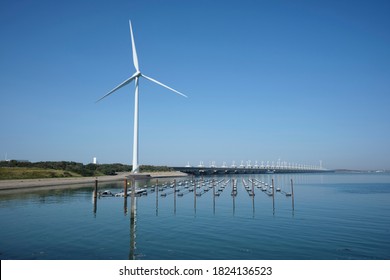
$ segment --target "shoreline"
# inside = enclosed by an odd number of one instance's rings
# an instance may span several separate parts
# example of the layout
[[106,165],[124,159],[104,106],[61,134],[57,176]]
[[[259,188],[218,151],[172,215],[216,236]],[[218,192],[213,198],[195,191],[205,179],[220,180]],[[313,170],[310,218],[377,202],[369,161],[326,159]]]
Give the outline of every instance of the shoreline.
[[[6,191],[18,190],[35,189],[47,189],[61,186],[74,187],[78,185],[94,184],[96,179],[101,183],[113,182],[122,181],[127,177],[131,175],[131,172],[120,172],[116,175],[103,176],[93,177],[78,177],[56,178],[32,179],[22,179],[4,180],[0,180],[0,195]],[[179,177],[185,177],[189,175],[181,172],[172,171],[174,172],[161,172],[141,173],[139,174],[143,180],[148,179],[166,178]]]

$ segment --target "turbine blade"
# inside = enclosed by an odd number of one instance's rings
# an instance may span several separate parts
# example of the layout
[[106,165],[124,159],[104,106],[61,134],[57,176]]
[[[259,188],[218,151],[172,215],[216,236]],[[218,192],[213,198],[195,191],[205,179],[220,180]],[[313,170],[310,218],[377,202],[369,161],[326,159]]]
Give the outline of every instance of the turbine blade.
[[180,92],[160,82],[143,74],[141,74],[141,76],[155,83],[159,84],[159,85],[164,87],[182,96],[187,98],[187,96]]
[[129,19],[130,32],[132,44],[132,48],[133,60],[134,66],[137,72],[139,72],[139,67],[137,54],[135,45],[134,36],[133,34],[131,21]]
[[136,73],[130,77],[109,92],[98,100],[97,99],[96,103],[100,101],[110,95],[124,86],[128,84],[137,77],[138,77],[138,75],[140,74]]

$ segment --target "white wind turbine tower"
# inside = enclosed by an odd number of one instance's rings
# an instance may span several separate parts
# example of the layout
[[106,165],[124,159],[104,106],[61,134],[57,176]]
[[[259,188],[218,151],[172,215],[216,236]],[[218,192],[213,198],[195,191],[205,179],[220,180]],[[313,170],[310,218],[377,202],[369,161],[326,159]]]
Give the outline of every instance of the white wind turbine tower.
[[138,117],[139,117],[138,110],[138,101],[139,91],[138,86],[139,82],[139,78],[142,77],[170,90],[182,96],[187,97],[187,96],[176,90],[154,79],[147,76],[140,72],[134,38],[131,21],[129,19],[130,32],[132,44],[133,63],[136,71],[133,75],[120,84],[98,100],[95,102],[98,102],[131,82],[135,79],[135,92],[134,115],[134,123],[133,154],[133,158],[132,173],[139,173],[138,152],[138,142],[139,138],[138,136],[139,132],[138,125],[139,124]]

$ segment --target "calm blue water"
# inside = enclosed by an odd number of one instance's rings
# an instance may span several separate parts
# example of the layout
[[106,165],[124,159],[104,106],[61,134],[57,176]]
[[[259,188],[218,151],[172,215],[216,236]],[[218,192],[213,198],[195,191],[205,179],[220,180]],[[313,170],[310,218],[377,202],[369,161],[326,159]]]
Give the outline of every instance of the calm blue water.
[[[237,180],[237,197],[231,197],[232,185],[231,180],[217,198],[212,195],[212,189],[195,199],[193,191],[176,198],[170,188],[164,190],[166,198],[151,192],[136,199],[136,216],[134,224],[130,222],[130,197],[126,200],[121,197],[100,197],[94,206],[91,186],[70,190],[42,191],[14,194],[0,194],[0,259],[7,259],[138,259],[351,259],[390,259],[390,174],[372,174],[246,175],[227,177],[209,177],[203,179],[227,180],[233,178]],[[275,187],[281,187],[282,191],[290,192],[290,178],[294,179],[294,209],[292,209],[292,198],[276,191],[273,199],[255,185],[255,197],[249,196],[241,179],[246,181],[251,189],[251,178],[271,184],[271,179],[275,180]],[[101,190],[107,189],[120,193],[124,183],[101,185]],[[142,182],[141,186],[155,184],[154,182]],[[205,188],[201,186],[198,192]]]

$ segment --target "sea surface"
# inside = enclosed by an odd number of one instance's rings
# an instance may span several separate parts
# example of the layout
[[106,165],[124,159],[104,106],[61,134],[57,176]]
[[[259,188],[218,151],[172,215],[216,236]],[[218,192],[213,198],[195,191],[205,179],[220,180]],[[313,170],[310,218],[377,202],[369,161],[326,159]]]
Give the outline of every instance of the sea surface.
[[[173,178],[158,181],[159,192],[155,193],[156,180],[138,182],[137,188],[147,188],[147,194],[135,198],[134,216],[131,212],[131,197],[103,197],[93,198],[93,185],[73,189],[31,191],[0,195],[0,259],[92,260],[149,259],[162,260],[167,259],[192,260],[224,259],[311,260],[365,260],[390,259],[390,173],[330,173],[326,174],[274,174],[176,178],[176,187]],[[123,190],[123,182],[99,185],[99,191],[108,190],[116,194]],[[190,191],[192,179],[196,180],[197,195]],[[237,189],[236,196],[232,196],[233,182]],[[272,179],[274,183],[274,195],[272,195]],[[266,183],[267,191],[262,190]],[[214,197],[213,192],[220,194]]]

